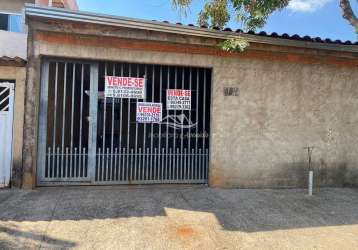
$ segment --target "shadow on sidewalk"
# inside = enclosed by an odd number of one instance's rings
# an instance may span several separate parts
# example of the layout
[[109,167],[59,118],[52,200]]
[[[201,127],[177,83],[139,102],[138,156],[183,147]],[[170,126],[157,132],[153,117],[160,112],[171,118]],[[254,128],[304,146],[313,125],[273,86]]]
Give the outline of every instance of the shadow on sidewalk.
[[45,221],[56,220],[60,221],[69,220],[88,220],[114,218],[144,217],[167,216],[166,209],[178,209],[183,211],[212,213],[216,218],[223,230],[250,232],[256,232],[289,229],[358,224],[358,189],[322,189],[320,193],[312,197],[307,197],[304,190],[293,189],[281,190],[226,189],[177,187],[173,188],[159,188],[155,187],[140,188],[92,187],[90,188],[54,188],[15,193],[12,197],[3,202],[0,207],[0,222],[11,221]]
[[27,248],[40,248],[41,244],[46,244],[42,247],[49,248],[69,248],[77,246],[75,243],[68,241],[61,240],[53,238],[43,235],[32,232],[21,230],[16,229],[16,226],[0,226],[0,234],[2,234],[6,237],[1,237],[0,245],[0,249],[20,249],[24,248],[23,241],[28,243],[24,246]]

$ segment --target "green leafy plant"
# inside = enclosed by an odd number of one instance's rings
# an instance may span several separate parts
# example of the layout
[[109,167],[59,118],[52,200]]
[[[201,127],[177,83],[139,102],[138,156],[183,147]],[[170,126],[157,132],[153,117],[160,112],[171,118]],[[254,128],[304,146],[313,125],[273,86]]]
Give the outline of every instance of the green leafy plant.
[[245,50],[249,45],[249,43],[246,39],[242,38],[237,38],[235,39],[230,39],[226,40],[220,44],[220,47],[225,51],[231,52],[235,51],[239,51],[241,52]]
[[349,0],[340,0],[340,6],[342,11],[342,15],[344,19],[346,19],[349,23],[354,28],[356,33],[358,34],[358,18],[356,14],[353,10],[352,6]]
[[[287,6],[290,0],[204,0],[204,5],[198,16],[198,23],[200,26],[215,27],[222,29],[226,26],[229,21],[233,18],[238,22],[245,31],[250,30],[255,30],[264,26],[268,18],[274,11],[279,10]],[[244,38],[228,39],[220,44],[221,48],[226,51],[243,51],[249,44]],[[193,0],[172,0],[174,7],[184,11],[189,8]]]

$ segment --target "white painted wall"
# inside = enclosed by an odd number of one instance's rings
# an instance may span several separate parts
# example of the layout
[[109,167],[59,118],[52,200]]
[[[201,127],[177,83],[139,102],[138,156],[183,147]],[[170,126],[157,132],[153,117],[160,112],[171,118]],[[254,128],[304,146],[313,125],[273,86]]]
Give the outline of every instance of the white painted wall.
[[1,140],[0,147],[0,187],[8,186],[10,181],[12,160],[12,150],[13,122],[13,118],[14,88],[14,84],[4,82],[0,82],[0,86],[3,92],[3,88],[8,89],[9,95],[3,94],[0,101],[4,101],[8,100],[8,109],[0,109],[0,136]]
[[0,30],[0,57],[4,56],[13,58],[15,57],[19,57],[23,59],[26,59],[27,53],[27,34],[4,31]]

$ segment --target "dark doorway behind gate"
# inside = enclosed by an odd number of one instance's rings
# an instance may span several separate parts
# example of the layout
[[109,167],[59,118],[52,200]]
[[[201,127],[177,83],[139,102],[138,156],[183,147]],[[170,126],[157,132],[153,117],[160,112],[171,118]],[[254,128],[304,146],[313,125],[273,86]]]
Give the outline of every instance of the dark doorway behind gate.
[[[38,168],[40,185],[73,184],[133,184],[168,183],[206,183],[208,178],[209,152],[211,69],[192,67],[142,64],[115,62],[86,63],[61,60],[49,60],[44,62],[42,73],[39,151],[39,163]],[[145,77],[145,99],[105,98],[105,76]],[[149,102],[162,103],[162,121],[158,123],[136,123],[136,110],[137,102]],[[167,110],[167,89],[190,90],[191,96],[190,110]]]

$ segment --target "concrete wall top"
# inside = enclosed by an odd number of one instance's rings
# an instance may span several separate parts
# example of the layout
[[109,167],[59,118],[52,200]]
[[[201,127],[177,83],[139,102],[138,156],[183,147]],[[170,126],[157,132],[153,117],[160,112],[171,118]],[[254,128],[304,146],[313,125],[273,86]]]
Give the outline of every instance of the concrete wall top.
[[[36,11],[47,13],[46,11],[66,15],[67,11],[54,8],[47,8],[39,9],[29,5],[29,15],[26,11],[27,16],[26,21],[34,34],[32,38],[35,41],[39,39],[44,39],[48,42],[61,44],[67,42],[71,39],[78,43],[84,42],[83,40],[94,39],[94,41],[90,42],[92,46],[117,47],[116,39],[133,39],[137,41],[145,41],[142,50],[148,47],[147,41],[157,42],[148,50],[156,50],[160,47],[158,43],[165,44],[171,44],[182,45],[186,53],[203,54],[211,53],[212,55],[229,57],[238,55],[242,56],[248,51],[260,51],[275,55],[274,57],[269,55],[261,56],[262,59],[275,59],[275,57],[288,56],[288,54],[295,55],[303,55],[311,57],[321,58],[321,62],[327,56],[334,58],[338,64],[345,64],[345,62],[338,62],[341,58],[358,59],[358,53],[357,46],[348,47],[343,45],[334,45],[334,48],[329,49],[321,45],[315,45],[314,47],[306,46],[300,42],[296,42],[301,45],[294,46],[287,44],[279,39],[281,43],[271,44],[266,41],[260,42],[259,38],[251,43],[244,53],[231,53],[223,51],[218,46],[225,38],[211,37],[207,37],[203,35],[196,36],[193,32],[189,34],[176,33],[172,31],[162,30],[153,30],[127,26],[123,24],[114,25],[75,20],[59,19],[56,17],[49,17],[43,14],[36,14]],[[38,36],[35,34],[42,33],[56,33],[56,37],[46,36],[49,35]],[[136,20],[127,19],[134,24]],[[85,13],[79,12],[79,15],[85,15]],[[114,17],[108,17],[114,22]],[[67,12],[74,15],[76,12]],[[289,59],[294,60],[294,55]],[[153,24],[148,22],[148,25],[157,25]],[[102,41],[108,39],[107,43]],[[118,17],[118,21],[123,20]],[[125,17],[122,22],[126,22]],[[311,61],[309,57],[306,61]],[[32,15],[31,11],[35,12]],[[357,64],[352,65],[357,67]]]
[[15,13],[22,13],[25,3],[33,3],[36,1],[34,0],[0,0],[0,12],[5,12],[17,14]]
[[[21,14],[24,8],[25,3],[33,3],[44,6],[49,6],[49,0],[0,0],[0,12],[3,12],[15,14]],[[76,0],[62,0],[59,2],[63,3],[64,7],[71,10],[78,10],[78,6]]]
[[[102,36],[121,36],[121,34],[115,34],[115,30],[131,29],[135,39],[142,32],[148,32],[144,40],[154,40],[157,33],[164,34],[173,38],[170,42],[181,42],[176,39],[180,38],[184,44],[191,43],[196,37],[196,44],[205,45],[202,41],[207,41],[211,39],[217,45],[221,42],[227,39],[244,38],[252,45],[259,44],[265,47],[275,46],[280,48],[289,47],[294,50],[310,49],[316,51],[328,51],[339,52],[335,55],[339,56],[347,52],[358,54],[358,45],[349,41],[343,42],[338,40],[333,42],[329,39],[312,39],[296,37],[275,36],[250,33],[234,32],[230,30],[224,30],[208,29],[203,27],[189,26],[164,22],[109,15],[80,11],[72,11],[67,9],[43,7],[32,5],[26,5],[26,12],[27,20],[40,19],[46,23],[54,26],[59,25],[68,24],[70,21],[76,24],[71,28],[64,25],[62,31],[78,34],[94,34]],[[37,29],[36,25],[32,26]]]
[[52,4],[57,7],[64,5],[63,6],[63,7],[71,10],[78,10],[77,0],[51,0],[53,1],[47,0],[36,0],[36,4],[44,6],[50,6],[52,1]]
[[60,45],[66,44],[71,45],[86,46],[102,48],[134,49],[138,50],[171,52],[208,55],[219,57],[242,57],[273,61],[286,61],[295,63],[314,64],[328,64],[338,66],[358,67],[358,53],[327,50],[322,49],[302,48],[257,43],[252,41],[249,47],[242,53],[232,53],[223,51],[218,47],[222,40],[208,37],[202,37],[130,28],[105,26],[97,24],[76,22],[72,21],[61,21],[30,16],[26,18],[33,35],[31,38],[34,43],[48,43]]
[[0,30],[0,57],[8,57],[13,58],[17,57],[21,58],[25,60],[27,59],[27,34],[21,33],[17,33],[5,31]]

